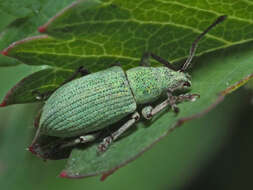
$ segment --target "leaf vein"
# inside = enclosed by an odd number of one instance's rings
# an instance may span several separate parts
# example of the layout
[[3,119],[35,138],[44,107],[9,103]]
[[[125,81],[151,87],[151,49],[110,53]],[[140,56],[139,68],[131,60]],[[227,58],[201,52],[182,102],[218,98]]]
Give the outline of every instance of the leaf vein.
[[[174,2],[170,1],[172,2],[165,2],[167,3],[181,6],[186,8],[198,10],[199,11],[212,13],[218,16],[222,15],[223,14],[225,13],[221,13],[213,10],[209,10],[203,9],[199,7],[190,6],[190,5],[183,4],[178,1],[177,2],[173,1]],[[230,15],[229,14],[229,18],[237,20],[246,22],[250,24],[252,24],[253,22],[253,20],[248,19],[234,16]],[[163,3],[166,3],[162,0],[157,0]]]

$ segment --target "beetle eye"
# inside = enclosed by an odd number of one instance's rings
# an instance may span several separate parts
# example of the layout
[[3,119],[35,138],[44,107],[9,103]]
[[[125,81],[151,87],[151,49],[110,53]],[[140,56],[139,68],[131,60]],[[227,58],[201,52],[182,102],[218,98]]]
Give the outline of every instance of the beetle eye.
[[188,82],[184,82],[183,85],[185,87],[191,87],[191,84]]

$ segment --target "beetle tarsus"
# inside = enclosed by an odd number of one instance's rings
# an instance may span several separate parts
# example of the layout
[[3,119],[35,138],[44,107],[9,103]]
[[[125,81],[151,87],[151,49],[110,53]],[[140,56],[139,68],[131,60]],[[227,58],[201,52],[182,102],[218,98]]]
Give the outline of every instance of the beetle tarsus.
[[98,153],[101,153],[106,151],[111,143],[113,142],[113,138],[111,136],[107,136],[109,137],[104,138],[102,144],[101,142],[98,146]]

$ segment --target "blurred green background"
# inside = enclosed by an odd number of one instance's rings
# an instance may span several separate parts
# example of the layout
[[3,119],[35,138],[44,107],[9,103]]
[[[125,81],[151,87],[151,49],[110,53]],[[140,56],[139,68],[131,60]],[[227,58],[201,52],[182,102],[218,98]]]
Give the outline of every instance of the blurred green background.
[[[66,160],[58,161],[49,161],[45,162],[26,151],[26,147],[30,144],[34,133],[33,124],[33,119],[36,113],[38,107],[36,104],[24,105],[16,105],[0,109],[0,116],[1,120],[0,131],[0,181],[1,189],[16,190],[28,190],[32,189],[41,190],[45,189],[52,190],[59,189],[63,190],[76,189],[108,189],[112,190],[117,189],[145,189],[150,190],[159,189],[180,189],[184,190],[191,189],[236,189],[244,187],[252,188],[251,177],[253,152],[251,146],[253,142],[253,120],[252,118],[253,108],[250,102],[252,96],[251,92],[242,88],[234,93],[226,97],[225,101],[209,113],[200,119],[195,120],[185,124],[160,142],[147,152],[135,161],[120,169],[103,182],[99,182],[99,177],[94,177],[78,180],[62,179],[57,176],[64,167]],[[2,99],[7,91],[11,87],[24,76],[32,72],[34,68],[22,65],[17,67],[7,68],[1,68],[0,73],[1,86],[0,87],[0,98]]]

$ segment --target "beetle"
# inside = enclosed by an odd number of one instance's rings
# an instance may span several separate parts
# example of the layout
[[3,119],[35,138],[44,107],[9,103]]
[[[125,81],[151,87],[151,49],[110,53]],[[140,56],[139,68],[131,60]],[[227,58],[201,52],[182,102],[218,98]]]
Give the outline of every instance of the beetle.
[[[221,16],[197,37],[193,43],[188,57],[181,70],[174,70],[169,62],[152,53],[144,53],[141,62],[141,66],[135,67],[130,69],[125,72],[120,66],[114,66],[105,70],[90,74],[74,80],[69,81],[60,87],[48,98],[43,106],[38,129],[33,142],[34,143],[39,135],[44,135],[64,138],[73,137],[77,137],[72,141],[62,145],[64,147],[73,146],[77,144],[90,142],[96,139],[101,130],[117,122],[124,118],[129,117],[129,120],[110,135],[104,138],[102,142],[98,145],[98,152],[102,152],[106,151],[111,143],[116,140],[128,129],[132,126],[140,119],[140,115],[137,109],[138,105],[146,105],[141,111],[141,115],[146,119],[150,119],[162,110],[169,106],[177,114],[179,111],[177,104],[184,101],[193,101],[200,96],[197,94],[183,93],[179,95],[174,95],[174,92],[181,90],[190,90],[191,84],[190,75],[185,72],[189,66],[194,55],[199,41],[209,30],[219,23],[225,20],[226,16]],[[161,103],[154,107],[147,105],[164,95],[167,95],[167,99]],[[150,67],[149,58],[152,58],[165,65],[161,67]]]

